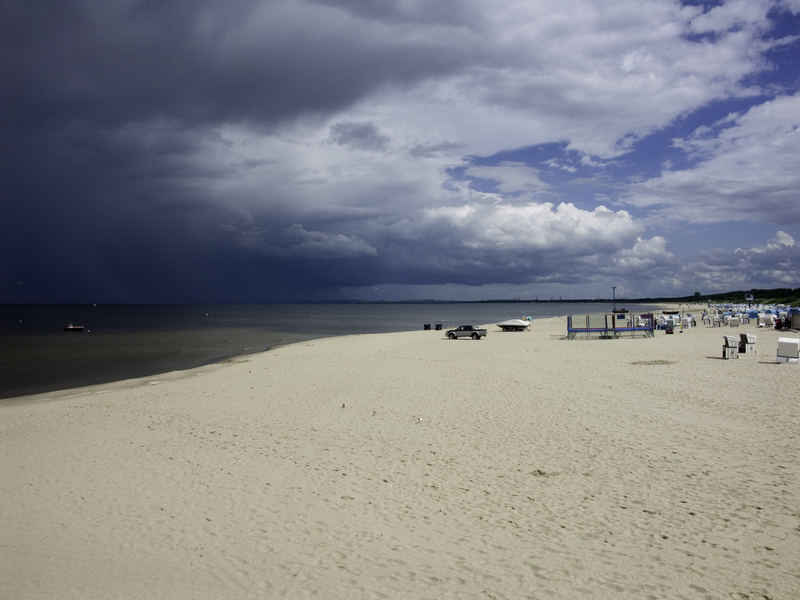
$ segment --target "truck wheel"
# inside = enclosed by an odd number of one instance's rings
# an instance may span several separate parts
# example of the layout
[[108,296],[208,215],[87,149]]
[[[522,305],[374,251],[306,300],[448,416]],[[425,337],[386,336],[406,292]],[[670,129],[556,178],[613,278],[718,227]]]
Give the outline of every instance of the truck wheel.
[[479,340],[480,338],[480,334],[476,333],[478,332],[473,332],[472,335],[472,339],[475,340]]
[[456,335],[452,332],[447,334],[449,339],[453,340],[456,339]]

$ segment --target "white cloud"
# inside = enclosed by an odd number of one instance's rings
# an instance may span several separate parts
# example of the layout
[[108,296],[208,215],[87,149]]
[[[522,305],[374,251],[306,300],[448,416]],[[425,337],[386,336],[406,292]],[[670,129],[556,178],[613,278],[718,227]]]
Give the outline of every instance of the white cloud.
[[570,256],[621,249],[643,229],[624,211],[613,212],[602,205],[590,211],[580,209],[569,203],[554,205],[549,203],[522,205],[499,204],[491,206],[473,205],[427,209],[425,213],[426,220],[434,224],[445,223],[454,229],[461,245],[475,250],[488,249],[493,251],[525,253],[531,251]]
[[747,249],[737,248],[735,252],[746,255],[753,254],[762,254],[770,252],[780,251],[786,249],[783,247],[790,247],[795,246],[795,240],[791,235],[783,231],[778,231],[772,239],[768,241],[763,248],[759,248],[759,247]]
[[800,13],[800,0],[780,0],[779,5],[790,11],[795,14]]
[[749,27],[763,27],[766,21],[766,14],[770,7],[769,4],[744,0],[729,0],[725,3],[714,7],[691,20],[690,29],[693,33],[722,33]]
[[627,201],[633,206],[657,208],[654,218],[702,223],[744,221],[781,224],[800,224],[800,110],[800,95],[775,98],[740,115],[731,115],[714,130],[704,128],[691,138],[679,141],[678,146],[700,161],[692,168],[665,172],[660,176],[632,186]]
[[673,262],[674,256],[666,250],[666,240],[659,235],[651,239],[638,238],[632,247],[622,249],[614,259],[615,264],[620,268],[620,274],[629,276],[634,272],[639,272],[643,270],[649,271],[667,263]]
[[723,291],[741,289],[780,287],[796,287],[800,277],[800,245],[796,244],[791,235],[779,230],[774,236],[763,245],[746,248],[737,248],[735,252],[719,249],[712,249],[700,252],[682,261],[682,278],[684,282],[693,278],[704,292]]
[[[378,121],[402,122],[407,136],[435,136],[466,144],[473,153],[488,154],[503,148],[553,141],[568,141],[571,149],[609,159],[628,150],[633,141],[671,122],[674,118],[713,100],[755,93],[740,82],[744,76],[765,67],[760,53],[766,48],[758,36],[767,23],[768,1],[749,2],[747,10],[737,11],[735,6],[721,13],[701,15],[698,8],[663,1],[643,2],[622,0],[611,7],[593,2],[514,2],[497,11],[495,4],[474,3],[483,13],[483,22],[453,40],[471,60],[448,74],[404,90],[394,87],[365,99],[358,107]],[[686,37],[696,21],[698,29],[723,28],[735,23],[736,30],[714,40],[692,41]]]
[[465,174],[470,177],[490,180],[498,184],[499,191],[505,194],[513,194],[523,192],[530,193],[545,190],[549,187],[540,179],[538,170],[521,163],[509,162],[504,162],[496,166],[471,166],[466,169]]
[[792,236],[787,233],[782,231],[778,231],[775,236],[773,244],[777,247],[784,246],[795,246],[795,240]]

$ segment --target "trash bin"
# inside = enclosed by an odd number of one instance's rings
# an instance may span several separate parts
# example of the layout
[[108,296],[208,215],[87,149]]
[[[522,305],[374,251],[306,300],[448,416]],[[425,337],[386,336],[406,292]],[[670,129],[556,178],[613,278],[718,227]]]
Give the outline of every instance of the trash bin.
[[431,328],[431,324],[427,323],[423,325],[424,330],[430,330]]
[[435,326],[435,330],[439,331],[442,330],[442,324],[436,324]]

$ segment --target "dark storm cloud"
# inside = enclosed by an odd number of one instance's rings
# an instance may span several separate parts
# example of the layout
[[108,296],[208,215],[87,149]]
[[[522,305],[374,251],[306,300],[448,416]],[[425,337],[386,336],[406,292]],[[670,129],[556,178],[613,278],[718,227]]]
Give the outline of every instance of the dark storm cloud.
[[331,128],[330,140],[334,143],[354,149],[361,149],[375,151],[379,151],[385,148],[390,141],[389,137],[380,134],[376,126],[372,123],[364,123],[343,122],[334,124]]
[[3,116],[24,127],[29,119],[72,118],[106,124],[161,116],[196,123],[242,121],[269,127],[286,119],[341,108],[376,87],[396,81],[406,82],[449,69],[461,60],[456,49],[431,41],[414,39],[414,44],[397,38],[375,36],[366,31],[359,32],[349,18],[331,18],[332,8],[301,3],[181,1],[123,3],[71,2],[47,3],[5,2],[2,39],[3,81],[13,93],[4,95]]
[[[74,0],[48,3],[5,1],[0,8],[0,120],[3,132],[0,147],[6,233],[2,241],[4,298],[45,299],[63,289],[67,297],[85,299],[91,289],[113,290],[114,299],[146,298],[148,288],[156,298],[198,296],[213,291],[204,273],[237,274],[236,265],[248,264],[253,286],[238,276],[236,285],[257,297],[269,297],[274,286],[257,283],[290,270],[245,248],[226,246],[216,227],[236,217],[236,210],[210,193],[209,186],[229,174],[227,166],[193,160],[221,123],[268,130],[295,119],[337,111],[379,86],[425,78],[462,60],[456,50],[438,42],[417,39],[411,42],[358,29],[348,13],[328,6],[299,3],[182,1],[100,2]],[[379,149],[387,140],[369,127],[342,123],[333,133],[339,143]],[[265,162],[249,159],[250,168]]]
[[464,0],[440,0],[436,2],[430,2],[423,0],[414,0],[399,2],[395,0],[374,0],[367,2],[360,0],[314,0],[317,4],[340,8],[360,17],[410,23],[437,23],[447,25],[463,26],[467,25],[474,26],[480,20],[471,2]]

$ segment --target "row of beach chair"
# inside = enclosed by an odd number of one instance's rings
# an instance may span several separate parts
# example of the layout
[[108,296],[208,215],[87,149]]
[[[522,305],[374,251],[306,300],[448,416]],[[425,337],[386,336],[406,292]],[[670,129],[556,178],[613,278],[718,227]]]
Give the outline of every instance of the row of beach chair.
[[[741,333],[738,339],[734,336],[727,335],[723,336],[722,358],[725,359],[739,358],[739,353],[746,354],[753,354],[757,352],[756,347],[757,340],[756,335],[748,333]],[[798,363],[800,360],[800,338],[792,338],[782,337],[778,339],[777,356],[777,362]]]

